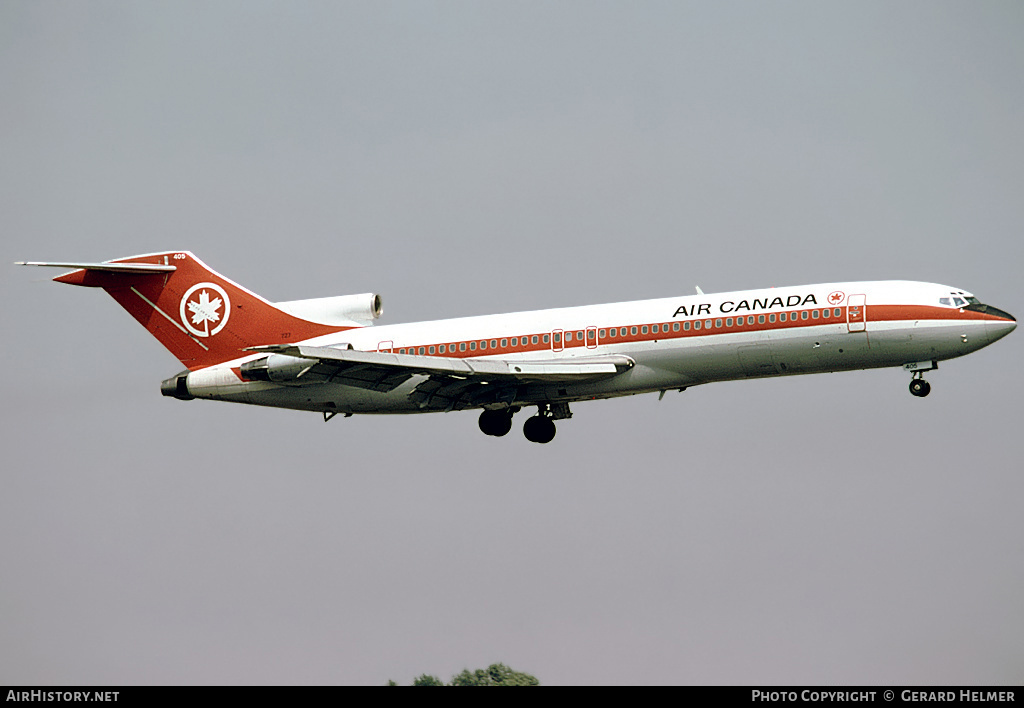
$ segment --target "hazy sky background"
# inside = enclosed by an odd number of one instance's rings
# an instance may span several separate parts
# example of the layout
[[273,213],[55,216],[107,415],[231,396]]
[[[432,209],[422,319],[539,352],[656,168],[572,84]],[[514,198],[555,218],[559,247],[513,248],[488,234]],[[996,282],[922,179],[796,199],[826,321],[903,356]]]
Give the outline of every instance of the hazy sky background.
[[[1024,522],[1021,515],[1021,333],[928,375],[932,396],[912,398],[904,371],[888,370],[717,384],[672,394],[579,404],[548,446],[521,437],[522,413],[505,439],[480,435],[475,413],[321,420],[320,415],[160,397],[159,382],[183,367],[102,292],[49,283],[54,273],[2,265],[0,429],[0,684],[386,683],[502,662],[548,683],[1024,683]],[[384,295],[386,323],[707,292],[841,280],[904,278],[954,284],[1019,317],[1024,256],[1024,6],[1019,2],[55,2],[0,2],[0,224],[2,260],[94,260],[183,248],[272,301],[373,291]]]

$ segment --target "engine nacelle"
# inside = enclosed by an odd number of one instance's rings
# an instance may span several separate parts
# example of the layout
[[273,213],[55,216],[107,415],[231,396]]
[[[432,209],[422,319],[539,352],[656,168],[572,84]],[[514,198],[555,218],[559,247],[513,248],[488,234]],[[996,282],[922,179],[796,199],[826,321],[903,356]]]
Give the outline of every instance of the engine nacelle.
[[271,354],[269,356],[243,363],[240,368],[240,373],[243,380],[248,381],[261,381],[284,384],[296,384],[315,383],[319,382],[321,377],[314,377],[304,378],[308,371],[317,363],[313,360],[278,354]]
[[194,400],[195,396],[190,393],[187,386],[187,380],[189,373],[187,370],[161,382],[161,395],[176,398],[180,400]]
[[373,293],[350,295],[275,303],[275,307],[291,315],[309,321],[331,325],[369,325],[382,314],[382,301],[380,295]]

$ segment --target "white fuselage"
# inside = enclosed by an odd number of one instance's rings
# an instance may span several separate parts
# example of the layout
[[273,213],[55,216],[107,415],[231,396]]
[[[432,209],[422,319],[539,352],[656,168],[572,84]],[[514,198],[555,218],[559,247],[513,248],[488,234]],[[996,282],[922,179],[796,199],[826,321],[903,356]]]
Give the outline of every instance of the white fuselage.
[[[964,309],[970,294],[944,285],[899,281],[824,284],[660,299],[392,325],[362,327],[311,339],[303,343],[323,347],[351,345],[352,349],[455,358],[547,361],[607,354],[628,355],[636,365],[613,377],[567,384],[522,384],[511,403],[519,406],[606,398],[680,388],[722,380],[901,366],[931,368],[936,362],[974,352],[1010,332],[1016,322]],[[408,395],[425,377],[415,376],[394,390],[385,393],[326,382],[279,384],[241,380],[237,367],[259,355],[252,355],[189,373],[187,390],[196,397],[306,410],[354,413],[407,413],[443,410]]]

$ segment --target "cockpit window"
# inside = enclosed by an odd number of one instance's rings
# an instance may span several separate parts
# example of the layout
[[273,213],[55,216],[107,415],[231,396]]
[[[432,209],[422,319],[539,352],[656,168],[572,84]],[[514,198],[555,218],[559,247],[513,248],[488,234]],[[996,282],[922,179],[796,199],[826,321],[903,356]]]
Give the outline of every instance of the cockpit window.
[[938,298],[940,304],[944,306],[964,308],[970,305],[981,305],[980,301],[975,297],[961,291],[951,292],[948,297],[942,297]]

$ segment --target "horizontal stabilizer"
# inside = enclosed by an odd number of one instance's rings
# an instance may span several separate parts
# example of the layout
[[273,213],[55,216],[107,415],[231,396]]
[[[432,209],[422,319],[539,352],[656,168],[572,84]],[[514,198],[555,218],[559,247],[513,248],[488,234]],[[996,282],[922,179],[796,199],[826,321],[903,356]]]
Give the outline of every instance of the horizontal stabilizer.
[[48,262],[15,262],[15,265],[66,268],[81,270],[89,270],[113,273],[142,274],[167,273],[175,271],[176,267],[172,265],[129,263],[92,263]]

